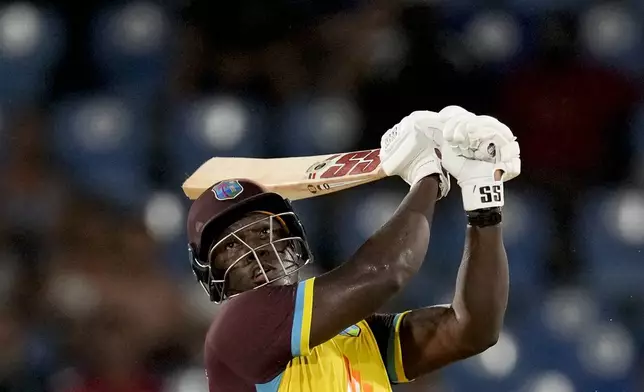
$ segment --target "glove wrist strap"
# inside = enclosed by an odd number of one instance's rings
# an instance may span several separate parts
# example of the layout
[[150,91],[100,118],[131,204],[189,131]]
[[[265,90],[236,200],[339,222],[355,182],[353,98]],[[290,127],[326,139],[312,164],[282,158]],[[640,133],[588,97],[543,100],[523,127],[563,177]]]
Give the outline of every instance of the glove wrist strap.
[[470,211],[466,212],[469,225],[475,227],[482,227],[493,226],[501,223],[502,219],[501,208],[499,207],[491,207],[493,208],[488,208]]
[[504,187],[502,181],[497,181],[492,178],[482,178],[474,181],[470,181],[460,184],[462,192],[463,206],[466,211],[470,211],[498,207],[502,207],[504,204]]

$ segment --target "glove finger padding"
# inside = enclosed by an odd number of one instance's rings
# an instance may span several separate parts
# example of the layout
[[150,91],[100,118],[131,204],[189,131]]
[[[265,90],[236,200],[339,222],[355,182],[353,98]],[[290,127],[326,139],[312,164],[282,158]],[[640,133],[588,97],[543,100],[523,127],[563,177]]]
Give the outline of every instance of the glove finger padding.
[[512,158],[507,161],[501,162],[495,166],[495,170],[503,170],[502,180],[504,183],[515,178],[520,175],[521,171],[521,159],[517,156]]
[[514,136],[512,132],[509,127],[502,123],[494,117],[486,115],[477,116],[477,124],[481,126],[488,126],[493,129],[500,134],[505,138],[509,140],[514,139]]
[[443,135],[444,141],[450,144],[461,144],[467,142],[468,130],[468,123],[470,123],[475,116],[470,113],[464,113],[446,119],[443,128]]
[[470,146],[476,146],[476,150],[474,154],[475,158],[496,163],[509,160],[519,155],[519,146],[516,142],[516,138],[508,127],[493,117],[489,116],[477,116],[473,127],[474,131],[469,134],[469,137],[475,141],[470,142]]
[[474,114],[459,106],[455,105],[451,105],[442,109],[438,114],[439,114],[439,118],[444,122],[450,119],[459,115],[468,114]]
[[516,177],[520,174],[520,149],[515,137],[507,126],[490,116],[477,116],[465,114],[456,116],[447,121],[444,131],[445,144],[458,150],[457,154],[466,158],[495,163],[497,168],[504,171],[503,180],[507,181]]

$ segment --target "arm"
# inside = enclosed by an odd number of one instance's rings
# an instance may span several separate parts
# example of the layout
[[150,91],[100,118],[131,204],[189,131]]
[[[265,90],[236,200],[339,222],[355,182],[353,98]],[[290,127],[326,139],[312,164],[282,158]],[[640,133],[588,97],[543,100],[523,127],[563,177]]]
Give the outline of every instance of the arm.
[[395,294],[401,290],[404,285],[419,269],[426,254],[436,198],[439,191],[437,176],[431,176],[419,181],[410,191],[390,220],[363,245],[346,263],[332,271],[315,279],[310,338],[311,348],[333,337],[347,327],[364,319],[376,311]]
[[[467,212],[469,221],[463,258],[458,272],[454,297],[450,306],[432,307],[412,311],[404,316],[394,332],[399,341],[391,350],[397,353],[395,379],[412,379],[442,367],[452,362],[478,354],[496,343],[501,330],[508,299],[509,283],[508,262],[502,239],[501,208],[504,204],[503,181],[516,177],[520,172],[519,146],[510,130],[493,118],[485,116],[475,116],[458,108],[450,108],[452,118],[445,125],[445,144],[443,148],[443,165],[457,180],[461,188],[464,208]],[[476,150],[467,152],[475,138],[480,144]],[[404,374],[400,375],[397,368],[404,368]]]
[[451,305],[446,307],[430,307],[412,311],[403,318],[400,328],[400,340],[402,348],[402,359],[406,377],[412,379],[435,370],[455,361],[478,354],[496,343],[502,326],[508,298],[509,279],[507,258],[502,240],[502,230],[500,225],[480,228],[468,226],[464,254],[457,277],[455,295]]
[[308,323],[303,323],[302,331],[310,333],[307,344],[313,347],[333,337],[346,328],[371,315],[402,289],[405,284],[420,268],[428,247],[430,230],[436,200],[449,192],[449,180],[442,169],[438,155],[438,148],[442,139],[442,125],[437,118],[437,113],[422,111],[412,113],[385,134],[381,141],[381,158],[383,170],[389,175],[398,175],[411,185],[409,192],[391,219],[362,246],[346,263],[332,271],[315,279],[313,287],[310,328]]

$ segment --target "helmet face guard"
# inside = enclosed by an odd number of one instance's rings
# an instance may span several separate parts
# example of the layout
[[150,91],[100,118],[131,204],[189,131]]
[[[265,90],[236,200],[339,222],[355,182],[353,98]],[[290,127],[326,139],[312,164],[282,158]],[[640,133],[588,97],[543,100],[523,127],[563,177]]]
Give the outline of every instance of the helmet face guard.
[[[266,217],[258,219],[224,236],[213,244],[219,233],[223,231],[221,226],[209,234],[212,241],[203,243],[207,248],[198,253],[193,246],[189,246],[189,256],[193,271],[198,280],[212,301],[216,303],[220,303],[240,293],[230,294],[228,285],[229,273],[242,260],[252,258],[252,262],[256,263],[263,279],[254,289],[265,286],[295,273],[308,264],[312,262],[312,256],[303,227],[298,217],[290,208],[290,204],[287,200],[281,199],[286,211],[278,213],[269,213]],[[247,249],[245,253],[238,257],[224,270],[215,268],[212,264],[212,255],[232,239]],[[245,243],[238,233],[248,228],[265,222],[269,224],[269,237],[267,242],[255,247]],[[272,252],[279,266],[280,273],[270,272],[276,276],[269,277],[259,254],[267,252]],[[275,238],[273,229],[278,226],[284,228],[288,235],[282,238]],[[252,209],[233,216],[240,218],[246,213],[254,211]],[[226,222],[226,228],[237,219]]]

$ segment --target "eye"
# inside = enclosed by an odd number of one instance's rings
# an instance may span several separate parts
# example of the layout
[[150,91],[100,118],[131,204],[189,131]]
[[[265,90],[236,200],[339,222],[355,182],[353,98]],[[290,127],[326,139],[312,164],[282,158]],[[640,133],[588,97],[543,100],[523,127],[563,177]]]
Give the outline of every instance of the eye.
[[234,242],[230,242],[226,244],[226,248],[228,249],[232,249],[236,247],[237,246],[236,242],[232,241]]
[[261,234],[264,235],[269,235],[270,231],[270,229],[268,228],[264,228],[261,230]]

